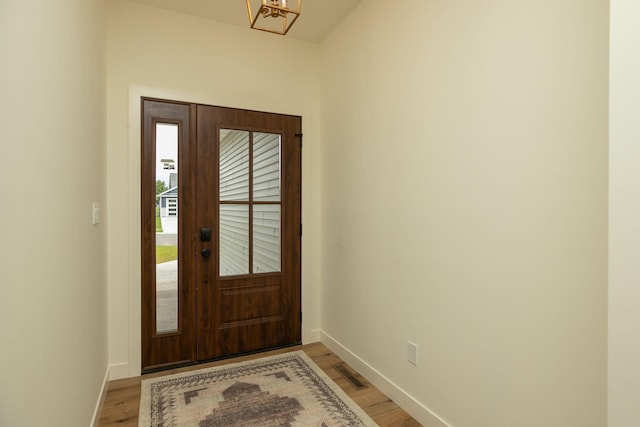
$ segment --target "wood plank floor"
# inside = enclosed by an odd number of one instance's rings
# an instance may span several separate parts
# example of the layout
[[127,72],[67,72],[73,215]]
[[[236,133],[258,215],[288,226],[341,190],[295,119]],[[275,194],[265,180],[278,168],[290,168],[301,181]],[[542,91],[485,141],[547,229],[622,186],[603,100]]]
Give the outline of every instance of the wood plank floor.
[[[199,369],[211,366],[216,366],[228,363],[254,359],[268,355],[278,354],[301,349],[337,384],[381,427],[416,427],[420,424],[351,368],[321,343],[316,343],[307,345],[272,351],[255,355],[204,364],[146,375],[146,378]],[[120,426],[137,427],[139,407],[141,377],[126,379],[109,382],[105,399],[99,420],[99,427]],[[352,373],[356,381],[361,383],[365,386],[357,388],[341,373],[334,368],[338,366],[345,366],[348,372]]]

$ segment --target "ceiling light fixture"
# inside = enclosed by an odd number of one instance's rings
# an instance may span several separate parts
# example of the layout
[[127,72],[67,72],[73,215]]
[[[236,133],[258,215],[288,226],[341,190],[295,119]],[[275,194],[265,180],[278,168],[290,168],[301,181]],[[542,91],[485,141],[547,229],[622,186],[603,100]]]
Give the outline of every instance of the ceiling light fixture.
[[[252,11],[252,3],[258,3],[251,0],[246,0],[247,7],[249,18],[251,28],[277,34],[286,35],[290,28],[300,15],[302,0],[260,0],[259,7],[254,17]],[[289,7],[291,3],[297,3],[297,9]]]

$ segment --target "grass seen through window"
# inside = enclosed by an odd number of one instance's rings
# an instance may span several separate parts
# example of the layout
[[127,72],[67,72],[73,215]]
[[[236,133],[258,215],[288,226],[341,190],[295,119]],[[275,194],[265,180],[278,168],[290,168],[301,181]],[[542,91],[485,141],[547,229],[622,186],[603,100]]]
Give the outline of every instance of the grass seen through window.
[[177,259],[177,246],[156,246],[156,264],[164,263],[165,262],[172,261]]

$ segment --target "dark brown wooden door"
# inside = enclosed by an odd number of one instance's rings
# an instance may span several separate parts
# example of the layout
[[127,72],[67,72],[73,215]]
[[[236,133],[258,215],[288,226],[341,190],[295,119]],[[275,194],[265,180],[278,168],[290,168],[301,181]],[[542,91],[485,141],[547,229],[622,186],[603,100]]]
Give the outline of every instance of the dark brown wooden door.
[[142,370],[146,371],[276,347],[295,344],[301,342],[300,290],[301,178],[301,117],[149,99],[143,99],[142,176]]
[[207,359],[297,343],[301,340],[300,315],[301,143],[300,139],[301,121],[299,117],[206,106],[197,106],[197,168],[198,172],[197,191],[198,206],[197,223],[201,229],[210,229],[214,240],[199,243],[197,322],[198,359]]

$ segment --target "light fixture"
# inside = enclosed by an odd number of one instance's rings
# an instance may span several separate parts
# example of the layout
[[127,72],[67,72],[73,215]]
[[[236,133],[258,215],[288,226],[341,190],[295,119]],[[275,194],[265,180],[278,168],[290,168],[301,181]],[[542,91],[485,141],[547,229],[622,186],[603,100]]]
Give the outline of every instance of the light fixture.
[[[300,15],[302,0],[260,0],[260,4],[251,0],[246,0],[247,7],[249,18],[251,28],[277,34],[285,35]],[[256,3],[259,7],[254,17],[252,12],[252,3]],[[289,7],[291,3],[297,3],[297,8],[293,8]]]

